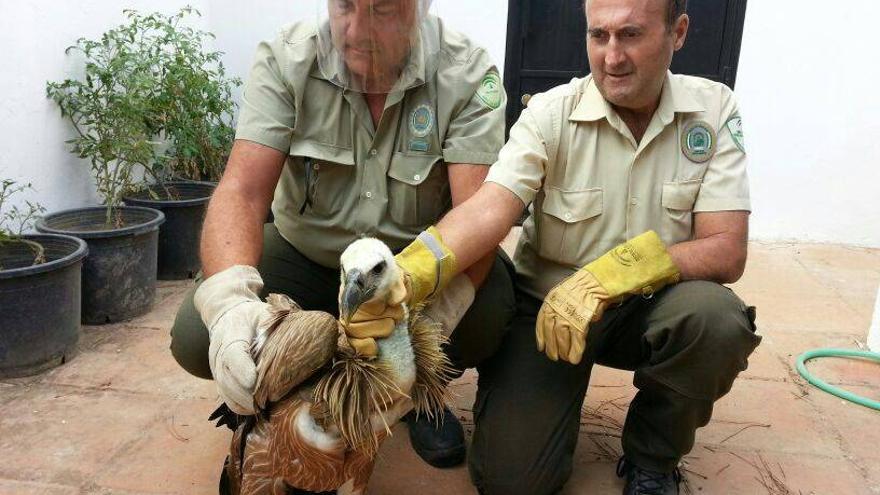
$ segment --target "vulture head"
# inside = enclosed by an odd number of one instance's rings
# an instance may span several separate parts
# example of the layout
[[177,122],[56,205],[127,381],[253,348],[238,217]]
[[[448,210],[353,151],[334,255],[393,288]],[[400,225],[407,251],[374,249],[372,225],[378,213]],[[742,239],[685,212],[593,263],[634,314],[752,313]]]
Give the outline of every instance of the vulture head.
[[352,316],[363,303],[374,300],[387,301],[394,297],[392,293],[399,290],[399,270],[393,255],[387,245],[377,239],[369,238],[362,238],[350,244],[342,254],[340,259],[341,273],[339,304],[340,320],[349,323]]

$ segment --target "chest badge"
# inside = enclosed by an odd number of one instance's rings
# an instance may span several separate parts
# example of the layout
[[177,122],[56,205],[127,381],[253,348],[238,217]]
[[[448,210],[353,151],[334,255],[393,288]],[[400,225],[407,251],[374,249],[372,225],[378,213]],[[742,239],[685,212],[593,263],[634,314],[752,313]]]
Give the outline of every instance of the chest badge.
[[411,113],[409,125],[410,131],[413,136],[419,138],[423,138],[429,135],[434,126],[435,118],[433,110],[427,104],[421,104]]
[[696,163],[703,163],[711,159],[715,152],[716,148],[716,134],[713,128],[707,123],[703,121],[696,121],[687,125],[682,135],[681,142],[682,151],[689,160]]

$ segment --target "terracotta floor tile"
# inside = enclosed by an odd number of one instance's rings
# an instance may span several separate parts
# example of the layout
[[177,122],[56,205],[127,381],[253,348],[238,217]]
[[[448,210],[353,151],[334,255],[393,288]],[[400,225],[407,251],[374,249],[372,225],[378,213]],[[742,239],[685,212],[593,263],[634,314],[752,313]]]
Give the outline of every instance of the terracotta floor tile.
[[93,391],[67,387],[50,387],[40,386],[0,407],[0,457],[4,460],[0,465],[0,477],[29,481],[40,481],[77,486],[93,478],[121,451],[141,438],[145,429],[159,418],[163,410],[168,408],[171,401],[105,391]]
[[161,412],[156,420],[143,430],[139,440],[127,446],[125,450],[118,453],[96,479],[95,483],[102,487],[148,493],[216,493],[222,463],[229,450],[231,431],[226,428],[217,428],[206,419],[217,406],[216,401],[198,400],[181,400]]

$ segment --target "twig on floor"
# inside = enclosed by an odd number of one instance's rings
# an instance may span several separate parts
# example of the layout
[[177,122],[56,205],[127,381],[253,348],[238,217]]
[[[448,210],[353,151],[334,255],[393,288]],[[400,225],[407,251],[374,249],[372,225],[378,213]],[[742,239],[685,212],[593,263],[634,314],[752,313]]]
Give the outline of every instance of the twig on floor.
[[758,458],[757,462],[750,461],[739,455],[733,452],[728,452],[732,455],[743,461],[757,471],[758,475],[755,479],[766,489],[769,495],[795,495],[795,492],[790,489],[786,483],[786,479],[784,471],[782,467],[778,462],[776,465],[780,474],[777,474],[767,461],[763,457],[760,453],[756,454]]
[[739,430],[720,441],[719,443],[723,443],[732,438],[738,435],[748,429],[756,427],[765,428],[769,428],[772,426],[769,424],[765,424],[753,423],[745,426],[740,429]]
[[170,424],[168,425],[168,429],[170,433],[173,437],[179,441],[184,442],[188,442],[189,438],[185,437],[176,431],[175,424],[175,418],[172,414]]

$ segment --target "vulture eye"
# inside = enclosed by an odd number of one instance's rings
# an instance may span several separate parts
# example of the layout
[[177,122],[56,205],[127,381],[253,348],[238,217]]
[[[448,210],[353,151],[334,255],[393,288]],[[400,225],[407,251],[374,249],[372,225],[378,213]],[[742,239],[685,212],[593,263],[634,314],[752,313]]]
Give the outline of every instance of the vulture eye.
[[374,267],[371,271],[374,275],[378,275],[381,274],[384,270],[386,266],[386,262],[382,261]]

